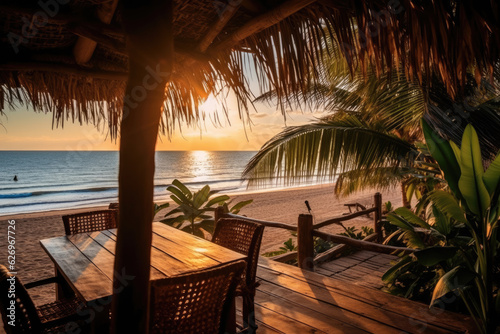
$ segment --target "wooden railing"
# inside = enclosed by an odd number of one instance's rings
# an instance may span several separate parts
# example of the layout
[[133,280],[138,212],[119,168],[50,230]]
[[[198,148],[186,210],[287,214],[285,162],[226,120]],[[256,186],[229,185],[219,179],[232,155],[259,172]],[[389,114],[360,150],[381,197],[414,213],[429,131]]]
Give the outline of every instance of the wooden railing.
[[[416,251],[413,249],[385,245],[380,243],[383,239],[381,217],[382,219],[382,197],[380,193],[374,194],[374,206],[368,209],[359,211],[313,224],[313,216],[309,214],[301,214],[298,218],[298,226],[288,224],[255,219],[224,212],[222,206],[215,210],[215,219],[216,223],[220,218],[238,218],[259,223],[267,227],[281,228],[297,232],[297,236],[298,252],[289,252],[271,258],[278,261],[285,262],[297,258],[299,267],[303,269],[314,270],[314,265],[328,260],[335,257],[348,248],[352,247],[382,253],[392,253],[397,252],[410,253]],[[340,225],[344,222],[363,215],[368,215],[373,212],[374,214],[374,233],[362,240],[355,239],[337,234],[332,234],[319,231],[320,228],[334,224]],[[331,249],[314,257],[314,237],[319,237],[325,240],[340,244]],[[371,241],[375,239],[378,243]]]

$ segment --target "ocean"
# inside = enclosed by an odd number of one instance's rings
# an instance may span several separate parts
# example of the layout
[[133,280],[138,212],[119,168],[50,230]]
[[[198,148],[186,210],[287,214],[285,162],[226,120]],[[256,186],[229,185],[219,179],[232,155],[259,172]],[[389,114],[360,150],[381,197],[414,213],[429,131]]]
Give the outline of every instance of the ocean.
[[[117,180],[118,174],[119,152],[113,151],[0,151],[0,215],[46,211],[59,209],[80,208],[106,205],[111,202],[117,202],[118,186]],[[156,153],[155,201],[161,202],[170,198],[166,188],[176,178],[183,182],[191,189],[199,189],[206,184],[222,193],[240,192],[246,190],[246,183],[239,178],[246,164],[256,152],[242,151],[160,151]],[[13,180],[17,174],[18,181]]]

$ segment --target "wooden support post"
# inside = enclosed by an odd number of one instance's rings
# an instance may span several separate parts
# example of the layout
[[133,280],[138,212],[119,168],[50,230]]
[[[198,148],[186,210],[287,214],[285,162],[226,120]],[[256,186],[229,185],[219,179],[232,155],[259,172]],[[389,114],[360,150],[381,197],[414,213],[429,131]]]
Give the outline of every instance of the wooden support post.
[[312,271],[314,270],[314,266],[313,262],[314,258],[314,243],[312,233],[313,222],[312,215],[308,214],[300,214],[298,220],[298,231],[297,235],[298,241],[298,264],[301,269],[306,269]]
[[220,218],[221,219],[224,214],[226,213],[224,209],[224,206],[220,205],[215,209],[214,216],[214,220],[216,224]]
[[215,209],[214,214],[214,232],[216,227],[218,221],[227,213],[226,206],[220,205]]
[[376,209],[374,213],[374,229],[376,234],[377,232],[377,241],[382,243],[383,239],[381,222],[382,212],[382,196],[381,194],[377,192],[374,196],[374,204]]
[[113,284],[112,333],[149,333],[149,296],[150,262],[152,235],[154,175],[155,167],[155,150],[166,85],[170,77],[173,61],[173,0],[120,0],[123,25],[127,34],[129,59],[129,76],[125,92],[123,117],[121,122],[119,180],[119,227],[117,231]]

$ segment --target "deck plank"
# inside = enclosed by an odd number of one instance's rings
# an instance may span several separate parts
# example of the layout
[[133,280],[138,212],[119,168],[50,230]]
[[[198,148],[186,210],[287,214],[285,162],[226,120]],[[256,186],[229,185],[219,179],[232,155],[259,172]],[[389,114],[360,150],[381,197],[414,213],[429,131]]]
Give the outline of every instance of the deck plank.
[[477,331],[470,317],[441,310],[429,310],[427,305],[414,302],[366,287],[353,284],[349,282],[321,275],[267,259],[261,258],[259,262],[258,279],[262,279],[264,284],[271,282],[285,287],[294,293],[316,299],[328,305],[325,307],[337,307],[356,314],[361,319],[370,319],[387,325],[391,328],[396,328],[403,332],[416,333],[476,333]]
[[384,273],[392,266],[392,262],[399,257],[388,254],[381,254],[371,251],[361,250],[329,262],[322,263],[315,268],[316,272],[329,277],[333,277],[344,280],[362,286],[375,289],[380,289],[385,286],[381,279]]

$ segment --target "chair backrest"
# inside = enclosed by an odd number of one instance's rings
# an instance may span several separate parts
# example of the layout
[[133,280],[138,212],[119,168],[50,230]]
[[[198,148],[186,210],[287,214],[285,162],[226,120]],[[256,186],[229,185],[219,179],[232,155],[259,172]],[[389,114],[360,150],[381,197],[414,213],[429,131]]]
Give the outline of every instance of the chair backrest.
[[78,233],[91,232],[104,230],[117,227],[118,214],[118,210],[99,210],[101,211],[96,211],[74,214],[70,215],[66,215],[62,217],[65,229],[66,235],[70,235]]
[[245,255],[248,257],[246,270],[244,271],[245,281],[248,286],[251,286],[255,281],[259,252],[264,229],[264,225],[238,218],[222,218],[217,221],[214,233],[213,234],[212,242]]
[[233,263],[206,270],[165,279],[151,281],[150,333],[223,333],[237,284],[245,265],[245,261],[241,260]]
[[[15,276],[11,275],[5,266],[0,265],[0,303],[2,318],[5,330],[7,334],[16,333],[42,333],[42,328],[41,323],[37,313],[36,308],[30,296],[21,281]],[[14,326],[10,325],[13,321]],[[14,315],[11,317],[8,315]]]

